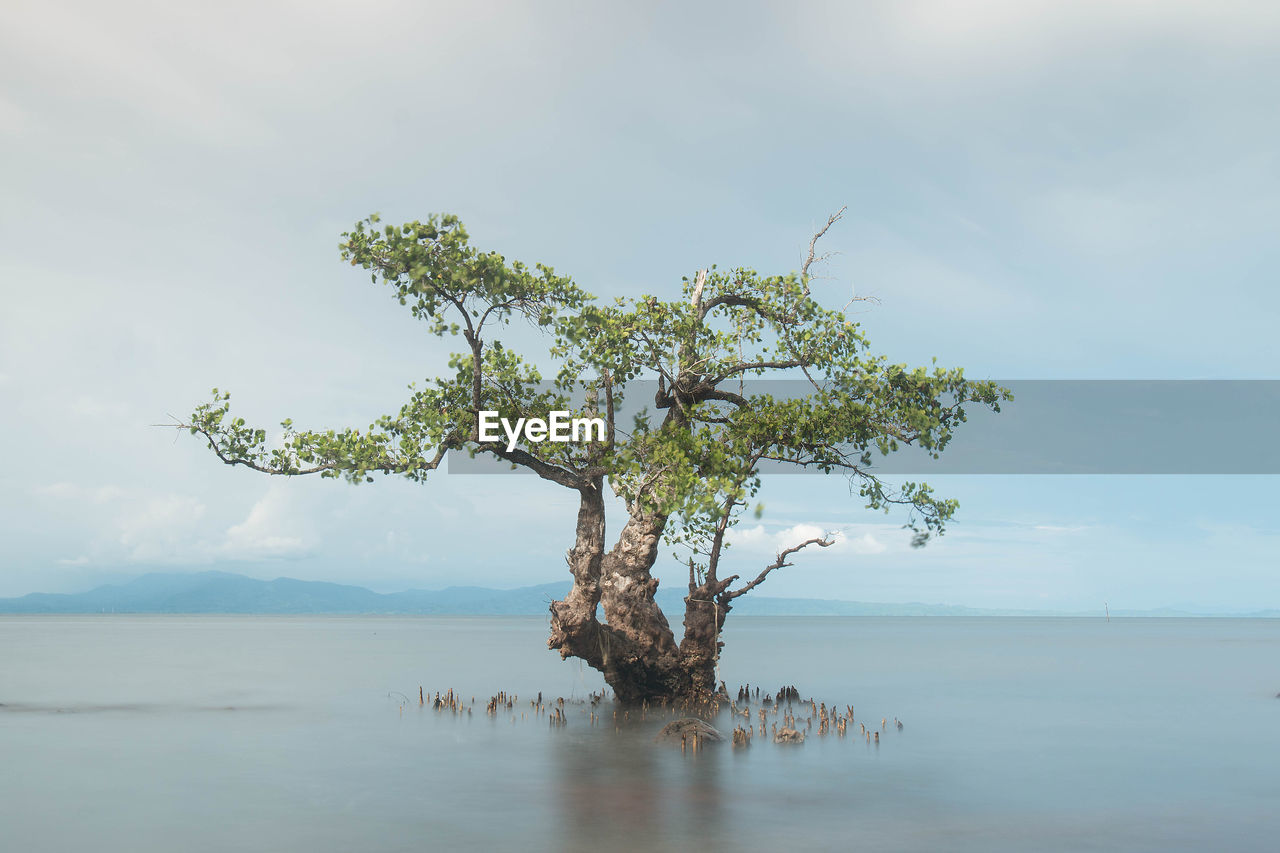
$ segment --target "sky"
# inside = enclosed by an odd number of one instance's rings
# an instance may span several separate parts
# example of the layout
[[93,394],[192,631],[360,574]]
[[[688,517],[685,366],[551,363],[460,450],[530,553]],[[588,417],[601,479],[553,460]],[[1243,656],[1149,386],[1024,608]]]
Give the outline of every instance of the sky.
[[[443,370],[450,348],[338,256],[339,235],[373,211],[392,222],[456,212],[478,246],[554,267],[598,297],[678,293],[681,277],[714,263],[780,273],[800,267],[810,235],[841,205],[849,211],[827,235],[819,296],[836,306],[859,294],[858,318],[876,349],[896,361],[964,366],[969,377],[1007,379],[1276,379],[1280,135],[1280,5],[1172,0],[683,4],[487,3],[97,3],[18,0],[0,13],[0,441],[0,596],[77,591],[155,571],[223,571],[353,583],[384,591],[466,584],[509,588],[565,578],[575,506],[565,490],[524,477],[442,475],[424,484],[269,478],[220,465],[197,440],[160,427],[224,388],[249,422],[361,427],[402,405],[409,385]],[[865,512],[840,477],[770,477],[762,494],[766,515],[741,526],[732,555],[744,575],[813,530],[838,532],[838,544],[773,575],[760,592],[780,596],[1076,610],[1177,607],[1235,612],[1280,607],[1274,476],[943,475],[928,480],[962,507],[945,538],[911,550],[901,516]],[[681,583],[678,563],[665,557],[656,570],[666,584]],[[1222,443],[1267,442],[1271,435],[1226,433]]]

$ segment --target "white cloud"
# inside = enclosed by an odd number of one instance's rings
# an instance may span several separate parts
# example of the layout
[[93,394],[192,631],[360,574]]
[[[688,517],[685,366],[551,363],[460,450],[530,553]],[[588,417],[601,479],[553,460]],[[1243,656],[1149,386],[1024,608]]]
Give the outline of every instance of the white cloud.
[[[774,541],[782,548],[787,548],[799,545],[803,542],[816,538],[821,539],[827,537],[828,531],[815,525],[802,523],[793,526],[775,534]],[[837,538],[843,538],[841,534],[836,533]]]
[[840,538],[835,546],[846,545],[853,553],[866,555],[882,553],[888,550],[888,546],[875,537],[872,533],[868,532],[861,536],[850,539],[844,539],[842,533]]
[[768,541],[768,535],[763,524],[758,524],[748,528],[737,528],[729,534],[730,541],[735,545],[743,547],[757,547]]
[[132,562],[156,562],[161,561],[190,562],[199,555],[191,546],[198,533],[198,524],[207,509],[198,498],[177,494],[168,494],[148,499],[139,507],[126,512],[117,521],[119,545],[127,549],[127,559]]
[[786,528],[770,532],[761,524],[735,531],[732,537],[733,545],[753,551],[776,553],[812,539],[821,538],[831,539],[833,544],[827,549],[833,551],[848,550],[861,554],[881,553],[887,548],[869,532],[851,540],[843,530],[832,530],[808,523],[798,523]]
[[283,484],[272,484],[261,498],[254,504],[245,520],[227,529],[225,539],[219,550],[221,556],[234,559],[285,558],[303,556],[308,552],[315,537],[311,535],[310,526],[298,512],[291,497],[293,493]]

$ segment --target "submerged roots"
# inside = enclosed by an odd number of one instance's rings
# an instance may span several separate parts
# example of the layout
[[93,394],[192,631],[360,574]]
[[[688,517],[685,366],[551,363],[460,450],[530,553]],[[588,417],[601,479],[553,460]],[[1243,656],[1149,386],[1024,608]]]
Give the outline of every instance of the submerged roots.
[[[514,693],[499,691],[483,705],[484,714],[492,719],[508,718],[512,724],[531,721],[544,722],[551,728],[564,728],[572,722],[598,728],[612,724],[615,730],[666,721],[655,741],[681,744],[684,751],[700,751],[705,745],[726,740],[713,725],[724,714],[733,725],[729,741],[735,749],[749,747],[757,736],[785,746],[803,744],[811,736],[826,739],[863,741],[870,746],[879,747],[882,733],[889,732],[889,717],[864,719],[856,717],[854,705],[803,698],[796,686],[785,686],[772,693],[746,685],[738,688],[735,699],[730,699],[722,684],[720,691],[674,701],[642,702],[637,705],[622,705],[604,690],[579,698],[545,698],[541,692],[535,697],[522,700]],[[419,687],[419,708],[454,717],[472,717],[477,706],[475,697],[466,698],[452,688],[432,694]],[[894,716],[893,729],[902,733],[905,724]]]

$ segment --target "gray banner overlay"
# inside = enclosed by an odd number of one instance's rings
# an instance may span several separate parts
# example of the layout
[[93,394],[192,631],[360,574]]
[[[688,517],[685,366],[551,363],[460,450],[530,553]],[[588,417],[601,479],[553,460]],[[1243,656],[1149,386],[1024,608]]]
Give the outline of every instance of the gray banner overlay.
[[[976,474],[1280,474],[1280,380],[996,380],[1015,395],[996,415],[980,405],[966,404],[967,422],[958,426],[952,441],[938,461],[916,448],[906,447],[888,456],[876,456],[871,470],[888,475]],[[450,453],[447,470],[454,474],[526,474],[483,454],[472,459],[461,453]],[[815,391],[806,381],[765,380],[745,383],[745,393],[768,393],[778,397],[807,396]],[[616,419],[621,428],[629,427],[632,413],[646,405],[652,412],[655,383],[633,383]],[[815,474],[812,470],[777,464],[761,467],[768,474]]]

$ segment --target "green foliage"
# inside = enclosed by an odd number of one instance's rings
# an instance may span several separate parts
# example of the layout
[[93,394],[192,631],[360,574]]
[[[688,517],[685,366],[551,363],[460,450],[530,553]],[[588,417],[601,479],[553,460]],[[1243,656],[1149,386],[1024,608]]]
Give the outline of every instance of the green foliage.
[[476,334],[490,318],[506,324],[514,316],[522,316],[540,326],[549,326],[565,311],[574,311],[590,297],[565,277],[557,276],[551,268],[538,264],[532,271],[519,261],[509,264],[496,252],[479,252],[470,245],[467,233],[455,215],[431,216],[426,223],[416,222],[378,227],[379,217],[375,215],[357,224],[354,230],[343,235],[342,259],[371,271],[371,281],[389,284],[400,304],[408,306],[415,316],[426,321],[432,334]]
[[[214,390],[213,400],[198,407],[185,427],[205,437],[222,461],[282,476],[314,473],[361,483],[379,472],[423,481],[450,451],[492,455],[566,487],[583,489],[606,480],[633,512],[667,517],[666,538],[704,554],[759,491],[761,465],[778,463],[846,474],[867,508],[906,507],[914,546],[943,531],[958,506],[919,483],[890,487],[872,472],[873,457],[913,444],[938,457],[973,404],[998,410],[1010,394],[990,382],[966,380],[959,369],[907,368],[870,353],[863,331],[843,313],[820,305],[804,275],[764,276],[750,269],[712,270],[683,282],[678,300],[649,295],[602,304],[547,266],[527,266],[474,248],[457,217],[445,215],[399,225],[381,225],[373,215],[344,236],[341,256],[389,289],[434,335],[458,337],[465,345],[442,374],[412,395],[396,414],[384,416],[366,430],[298,431],[286,420],[277,442],[230,414],[230,395]],[[552,409],[611,419],[606,444],[524,443],[514,451],[478,440],[477,412],[497,409],[505,418],[545,417]],[[534,363],[489,337],[517,319],[543,330],[549,346],[541,361],[557,368],[546,381]],[[658,380],[654,405],[623,425],[612,420],[629,387],[640,380]],[[779,398],[750,389],[750,380],[763,376],[804,380],[804,396]]]

